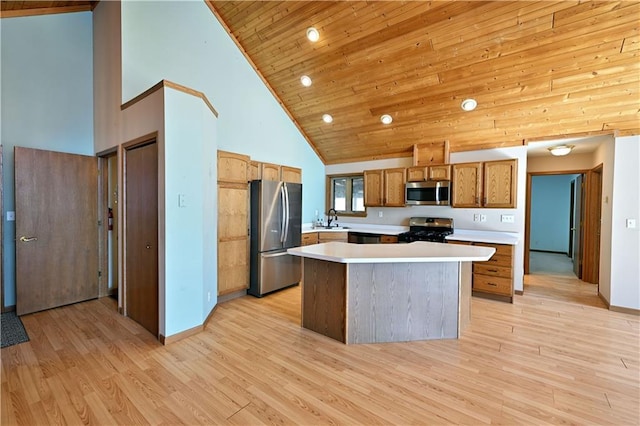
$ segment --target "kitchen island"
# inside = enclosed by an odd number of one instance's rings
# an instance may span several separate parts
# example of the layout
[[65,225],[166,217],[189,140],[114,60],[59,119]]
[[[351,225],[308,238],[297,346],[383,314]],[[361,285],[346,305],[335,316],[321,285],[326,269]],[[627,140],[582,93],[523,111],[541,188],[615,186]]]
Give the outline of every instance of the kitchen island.
[[374,343],[453,338],[458,338],[469,321],[470,313],[472,261],[487,261],[496,249],[485,247],[464,246],[425,242],[416,242],[408,244],[350,244],[339,241],[289,249],[288,254],[304,257],[303,272],[301,314],[303,327],[348,344],[355,343]]

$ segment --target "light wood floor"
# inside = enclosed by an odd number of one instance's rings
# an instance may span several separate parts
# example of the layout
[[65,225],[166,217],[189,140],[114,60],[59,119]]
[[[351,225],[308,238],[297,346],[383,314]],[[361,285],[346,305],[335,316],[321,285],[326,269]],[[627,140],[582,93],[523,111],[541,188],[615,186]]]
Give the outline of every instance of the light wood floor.
[[473,298],[472,326],[460,340],[346,346],[299,327],[299,288],[292,288],[264,298],[243,297],[220,305],[204,332],[164,348],[137,324],[115,313],[112,299],[106,298],[22,317],[32,341],[2,350],[1,424],[229,424],[475,424],[639,424],[640,403],[639,317],[613,312],[593,303],[554,297],[554,288],[575,284],[557,277],[552,281],[528,276],[524,296],[517,296],[513,304]]

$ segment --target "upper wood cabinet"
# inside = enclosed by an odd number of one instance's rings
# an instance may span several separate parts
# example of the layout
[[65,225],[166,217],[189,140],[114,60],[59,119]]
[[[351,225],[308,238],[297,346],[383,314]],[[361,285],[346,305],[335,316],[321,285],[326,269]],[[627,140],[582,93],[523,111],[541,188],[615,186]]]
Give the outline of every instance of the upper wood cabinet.
[[414,144],[413,149],[413,166],[426,166],[448,164],[450,156],[449,147],[449,141],[443,141],[441,142],[434,142],[430,143]]
[[517,159],[496,161],[453,164],[452,207],[458,207],[516,208]]
[[262,174],[260,173],[262,172],[261,167],[261,163],[256,161],[250,161],[249,168],[249,180],[257,180],[261,179]]
[[392,169],[368,170],[364,171],[365,202],[365,206],[370,207],[379,207],[383,206],[392,207],[405,207],[405,198],[406,168],[395,168]]
[[279,181],[281,173],[281,166],[276,164],[266,163],[261,163],[261,179],[266,180]]
[[371,207],[383,206],[383,170],[366,170],[363,172],[364,178],[364,206]]
[[517,202],[516,198],[517,178],[517,159],[509,160],[485,162],[484,164],[483,207],[494,208],[515,208]]
[[451,166],[447,164],[448,165],[441,165],[426,167],[428,166],[417,166],[406,168],[406,178],[407,182],[411,182],[431,180],[451,180]]
[[281,168],[281,180],[286,182],[295,183],[302,183],[302,170],[298,168],[286,166],[282,165]]
[[452,164],[453,173],[452,186],[452,207],[481,207],[482,173],[482,163],[478,162],[472,163]]
[[250,161],[250,157],[245,155],[223,151],[217,151],[218,159],[218,182],[242,183],[246,184],[248,180],[248,173]]

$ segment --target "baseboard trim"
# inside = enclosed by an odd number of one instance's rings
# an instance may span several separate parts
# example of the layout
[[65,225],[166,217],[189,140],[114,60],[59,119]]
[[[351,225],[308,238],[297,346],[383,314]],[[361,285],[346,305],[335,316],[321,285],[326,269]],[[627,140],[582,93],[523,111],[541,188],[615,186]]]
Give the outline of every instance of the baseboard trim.
[[15,305],[11,305],[9,306],[3,307],[1,311],[3,313],[8,312],[12,312],[16,310],[16,306]]
[[174,343],[178,341],[192,336],[199,333],[199,332],[203,331],[204,327],[203,325],[199,325],[190,329],[188,329],[170,336],[165,336],[160,333],[159,338],[160,343],[164,345],[168,345]]
[[247,290],[241,290],[235,292],[222,295],[218,296],[218,303],[223,303],[237,298],[242,297],[247,295]]
[[616,312],[640,316],[640,309],[629,308],[610,305],[609,310]]
[[570,257],[568,253],[567,252],[557,251],[545,250],[533,249],[528,250],[531,252],[547,253],[552,254],[562,254],[568,257]]
[[523,295],[524,293],[524,291],[522,290],[514,290],[514,293],[517,295]]
[[215,311],[218,305],[216,304],[210,312],[207,317],[203,323],[203,329],[206,327],[211,318],[212,318]]
[[640,309],[638,309],[623,307],[612,305],[610,304],[600,292],[598,292],[598,296],[603,302],[609,310],[616,312],[628,314],[633,315],[640,316]]

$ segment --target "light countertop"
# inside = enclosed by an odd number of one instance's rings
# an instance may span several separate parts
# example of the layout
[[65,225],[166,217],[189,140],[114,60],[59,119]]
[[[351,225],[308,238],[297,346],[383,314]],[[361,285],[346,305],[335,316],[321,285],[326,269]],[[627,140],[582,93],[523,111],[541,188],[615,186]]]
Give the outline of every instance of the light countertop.
[[520,239],[519,233],[508,232],[486,231],[455,229],[454,229],[454,233],[446,237],[447,240],[458,241],[464,241],[477,242],[512,245],[517,245]]
[[407,244],[352,244],[341,242],[330,242],[288,249],[288,253],[292,255],[340,263],[414,263],[437,262],[486,261],[495,253],[495,249],[487,247],[470,246],[425,242],[415,242]]
[[342,227],[327,229],[322,227],[318,228],[314,228],[309,224],[303,224],[301,232],[303,233],[320,232],[357,232],[387,235],[398,235],[409,230],[409,227],[405,226],[383,225],[344,223],[344,227]]

